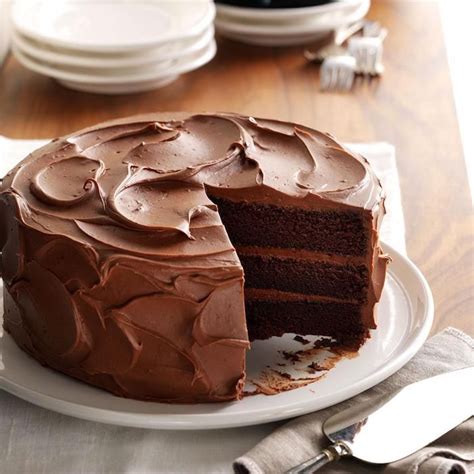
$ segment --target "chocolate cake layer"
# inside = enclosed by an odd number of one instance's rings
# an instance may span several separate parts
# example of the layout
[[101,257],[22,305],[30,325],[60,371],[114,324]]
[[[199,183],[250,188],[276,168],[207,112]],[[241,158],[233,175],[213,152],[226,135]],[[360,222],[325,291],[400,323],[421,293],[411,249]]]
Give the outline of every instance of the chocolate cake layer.
[[293,333],[301,335],[314,335],[329,336],[344,344],[357,342],[360,344],[368,334],[368,328],[362,324],[361,309],[360,304],[325,300],[313,301],[303,299],[286,301],[279,299],[246,299],[247,324],[250,340],[265,339],[274,336],[280,336],[286,333]]
[[238,251],[239,258],[244,269],[246,288],[272,289],[309,295],[319,295],[337,297],[343,296],[344,299],[366,302],[369,281],[367,265],[339,264],[325,262],[264,255],[247,255]]
[[253,246],[304,249],[321,252],[352,256],[365,256],[370,245],[369,226],[360,212],[345,210],[320,209],[310,210],[294,208],[279,207],[275,205],[249,202],[234,202],[230,200],[217,197],[210,194],[211,200],[217,204],[220,216],[235,246]]
[[[366,291],[367,301],[364,307],[348,302],[286,294],[286,298],[248,298],[247,315],[253,337],[267,337],[293,331],[347,337],[365,334],[374,325],[373,308],[382,290],[387,258],[379,252],[378,227],[384,212],[382,187],[367,162],[325,134],[301,125],[229,114],[171,114],[167,113],[127,118],[101,124],[55,140],[30,155],[4,177],[0,190],[0,243],[5,312],[4,327],[18,345],[43,364],[124,397],[181,403],[234,400],[242,397],[245,374],[245,358],[249,343],[244,302],[244,271],[234,246],[245,245],[316,250],[337,254],[334,264],[344,255],[357,256],[367,264],[367,290],[363,290],[362,273],[353,270],[352,287],[348,282],[350,271],[340,269],[335,282],[326,282],[322,263],[311,270],[306,264],[291,270],[296,290],[333,292],[339,283],[348,292]],[[265,270],[257,270],[258,261],[248,262],[247,281],[260,280],[267,286],[282,285]]]

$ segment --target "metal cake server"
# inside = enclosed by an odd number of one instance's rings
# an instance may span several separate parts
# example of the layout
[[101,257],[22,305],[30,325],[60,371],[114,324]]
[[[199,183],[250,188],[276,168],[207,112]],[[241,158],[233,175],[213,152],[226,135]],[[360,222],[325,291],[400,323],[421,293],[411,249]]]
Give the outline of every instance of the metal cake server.
[[339,460],[342,456],[351,456],[370,463],[381,464],[390,463],[406,457],[429,444],[467,419],[474,415],[474,366],[429,378],[409,385],[391,394],[339,413],[328,418],[323,425],[323,431],[333,444],[316,456],[289,470],[286,474],[309,474],[330,462]]

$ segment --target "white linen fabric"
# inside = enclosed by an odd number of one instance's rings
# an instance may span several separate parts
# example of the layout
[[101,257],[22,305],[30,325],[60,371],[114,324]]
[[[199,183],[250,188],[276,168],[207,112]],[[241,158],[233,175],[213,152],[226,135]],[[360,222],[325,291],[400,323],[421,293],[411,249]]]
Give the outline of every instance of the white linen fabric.
[[[80,420],[59,414],[34,406],[0,390],[0,472],[7,474],[20,473],[50,474],[63,473],[220,473],[231,473],[233,460],[249,450],[285,422],[273,423],[252,427],[222,430],[181,432],[138,429],[114,426]],[[403,253],[405,249],[404,223],[394,146],[386,143],[365,143],[348,145],[368,158],[381,180],[387,195],[386,206],[387,214],[382,225],[381,235],[383,240]],[[0,177],[31,151],[43,144],[46,140],[10,140],[0,136]]]

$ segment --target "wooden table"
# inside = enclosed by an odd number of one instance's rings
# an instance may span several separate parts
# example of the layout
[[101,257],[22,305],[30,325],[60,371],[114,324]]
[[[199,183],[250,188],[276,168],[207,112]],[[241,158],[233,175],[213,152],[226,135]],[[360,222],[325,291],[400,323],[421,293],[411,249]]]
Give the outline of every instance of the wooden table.
[[130,96],[100,96],[70,91],[61,87],[51,80],[29,72],[10,57],[0,72],[0,134],[15,138],[37,138],[58,136],[105,119],[151,111],[233,111],[251,115],[272,117],[296,121],[330,132],[345,141],[387,141],[396,144],[407,228],[408,253],[426,275],[433,291],[436,307],[434,333],[450,324],[474,335],[474,273],[473,216],[465,167],[452,96],[451,86],[438,9],[436,1],[374,1],[370,16],[381,21],[390,31],[385,47],[386,72],[382,80],[358,84],[352,94],[321,94],[318,89],[318,68],[305,63],[300,48],[270,49],[241,45],[221,38],[217,57],[211,64],[158,91]]

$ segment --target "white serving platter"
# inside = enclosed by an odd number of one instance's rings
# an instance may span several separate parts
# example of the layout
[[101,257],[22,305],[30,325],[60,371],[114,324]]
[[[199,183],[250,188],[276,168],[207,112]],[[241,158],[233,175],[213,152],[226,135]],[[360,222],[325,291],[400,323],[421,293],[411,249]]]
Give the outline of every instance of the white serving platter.
[[[378,327],[356,357],[341,360],[319,380],[303,387],[273,395],[249,395],[239,402],[183,405],[145,402],[121,398],[99,389],[87,385],[42,366],[17,347],[9,335],[5,334],[0,338],[0,388],[30,402],[51,410],[84,419],[119,425],[155,429],[210,429],[254,425],[293,417],[322,409],[352,397],[384,380],[406,364],[420,348],[428,336],[433,321],[433,301],[430,289],[424,277],[412,262],[384,243],[383,248],[391,255],[392,259],[378,310]],[[255,379],[267,366],[278,363],[280,351],[293,351],[302,347],[290,334],[283,337],[254,343],[247,360],[249,380]]]

